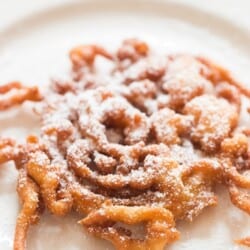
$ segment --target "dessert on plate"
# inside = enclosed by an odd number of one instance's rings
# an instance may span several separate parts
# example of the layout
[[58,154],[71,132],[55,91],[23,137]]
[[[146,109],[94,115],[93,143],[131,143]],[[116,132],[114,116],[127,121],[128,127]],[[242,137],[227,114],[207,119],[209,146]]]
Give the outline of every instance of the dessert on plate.
[[[215,191],[215,185],[222,185],[228,190],[232,203],[244,212],[250,214],[250,198],[248,193],[250,186],[249,170],[250,166],[250,150],[249,143],[250,129],[241,125],[239,121],[243,110],[242,102],[243,96],[250,98],[250,90],[232,78],[228,71],[205,58],[186,54],[163,55],[152,51],[146,42],[136,39],[124,40],[116,51],[111,52],[98,45],[84,45],[73,48],[70,52],[72,68],[67,80],[53,80],[46,91],[41,91],[40,86],[28,87],[18,82],[13,82],[0,86],[0,108],[2,112],[30,101],[35,114],[40,118],[40,133],[29,135],[23,144],[12,138],[0,138],[0,163],[13,161],[19,173],[17,184],[17,190],[22,206],[17,219],[14,243],[14,250],[26,250],[26,238],[30,226],[39,222],[45,209],[56,216],[63,216],[73,211],[77,212],[82,218],[78,223],[91,234],[109,241],[119,250],[138,250],[142,249],[159,250],[179,239],[180,234],[176,227],[176,222],[182,220],[191,221],[207,207],[217,205],[217,198]],[[250,237],[234,240],[239,244],[250,246]],[[103,68],[100,73],[96,60],[102,58]],[[132,228],[138,224],[144,229],[137,232]]]

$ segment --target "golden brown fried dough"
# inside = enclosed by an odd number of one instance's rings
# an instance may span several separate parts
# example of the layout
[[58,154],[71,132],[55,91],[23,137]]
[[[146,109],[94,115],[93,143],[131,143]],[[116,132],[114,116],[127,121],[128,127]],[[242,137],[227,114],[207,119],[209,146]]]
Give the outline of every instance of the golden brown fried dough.
[[[97,45],[84,45],[73,48],[70,52],[72,71],[68,79],[54,81],[44,97],[42,98],[37,87],[26,87],[18,82],[13,82],[0,87],[0,110],[5,110],[29,100],[38,103],[34,110],[41,120],[40,136],[28,136],[26,142],[18,143],[11,139],[0,139],[0,163],[13,161],[19,173],[17,189],[22,205],[17,221],[14,245],[14,250],[25,250],[27,234],[30,225],[37,223],[43,208],[47,209],[56,216],[62,216],[74,211],[85,217],[80,222],[90,233],[112,242],[117,250],[159,250],[178,239],[179,234],[175,227],[175,221],[184,220],[191,221],[207,207],[217,205],[215,186],[222,183],[228,190],[233,204],[250,215],[250,200],[249,196],[250,180],[249,176],[250,160],[249,134],[248,128],[241,132],[238,126],[241,109],[241,94],[250,97],[250,91],[245,87],[234,80],[226,70],[206,59],[187,55],[159,55],[153,53],[145,42],[135,39],[129,39],[124,41],[120,48],[112,53]],[[108,70],[100,77],[95,61],[97,56],[101,56],[111,61]],[[145,232],[144,236],[135,235],[132,229],[135,225],[144,226]],[[239,244],[249,246],[249,237],[235,241]]]

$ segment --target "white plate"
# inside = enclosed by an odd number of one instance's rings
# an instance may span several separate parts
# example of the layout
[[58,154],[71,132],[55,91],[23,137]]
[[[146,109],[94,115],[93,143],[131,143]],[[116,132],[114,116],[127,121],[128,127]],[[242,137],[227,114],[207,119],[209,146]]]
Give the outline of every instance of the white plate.
[[[68,50],[73,46],[82,43],[96,42],[105,45],[111,49],[119,44],[123,38],[136,37],[146,40],[154,47],[160,49],[165,53],[172,52],[187,52],[204,55],[211,58],[232,70],[238,79],[249,83],[250,53],[250,35],[247,29],[250,25],[248,12],[250,5],[248,1],[218,1],[208,5],[204,11],[204,1],[98,1],[53,1],[27,1],[9,0],[0,3],[0,72],[0,83],[17,79],[29,84],[46,85],[52,76],[59,76],[65,72],[69,66],[67,55]],[[171,250],[198,250],[203,249],[224,250],[243,249],[233,244],[232,239],[246,235],[250,235],[250,218],[242,212],[233,207],[222,189],[218,207],[208,209],[191,224],[182,223],[177,226],[182,233],[181,240],[170,247]],[[78,249],[91,250],[113,249],[110,244],[86,235],[76,223],[79,217],[72,215],[62,219],[47,214],[42,217],[41,223],[29,231],[28,250],[56,249],[67,250],[74,250]],[[0,168],[0,249],[7,250],[12,248],[13,235],[16,215],[19,209],[17,196],[15,190],[16,172],[11,164]],[[22,139],[27,134],[36,130],[37,122],[23,109],[8,113],[8,121],[5,116],[0,115],[0,127],[2,135],[17,136]],[[229,5],[225,8],[225,2]]]

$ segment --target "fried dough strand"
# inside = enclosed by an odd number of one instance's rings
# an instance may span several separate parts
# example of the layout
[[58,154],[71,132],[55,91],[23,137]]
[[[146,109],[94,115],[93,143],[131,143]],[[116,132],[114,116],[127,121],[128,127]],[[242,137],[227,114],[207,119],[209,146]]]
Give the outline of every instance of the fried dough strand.
[[36,182],[39,186],[41,190],[41,194],[43,198],[44,202],[48,208],[53,214],[61,216],[67,214],[71,210],[72,204],[72,198],[70,193],[67,188],[67,183],[66,187],[62,187],[62,179],[63,177],[60,172],[59,167],[51,165],[48,158],[45,153],[41,152],[36,152],[31,157],[27,165],[27,171],[28,175],[32,177]]
[[228,137],[232,131],[236,126],[238,122],[238,114],[236,110],[226,101],[222,99],[219,99],[211,95],[203,95],[195,98],[187,103],[184,109],[184,113],[188,115],[192,115],[195,120],[195,125],[191,131],[191,138],[194,143],[198,143],[205,152],[213,152],[217,150],[223,140]]
[[14,159],[15,155],[14,147],[15,145],[15,141],[11,139],[7,138],[0,138],[0,164],[2,164],[9,161]]
[[205,65],[206,65],[208,70],[205,72],[204,76],[210,80],[215,84],[219,84],[222,82],[226,82],[226,83],[235,87],[244,95],[248,97],[250,97],[250,89],[234,79],[228,70],[204,57],[197,57],[197,59]]
[[[85,218],[79,222],[84,225],[89,232],[97,236],[105,239],[111,241],[118,250],[141,250],[146,249],[155,250],[159,250],[163,249],[165,245],[171,243],[179,238],[179,232],[175,228],[175,223],[171,212],[163,208],[151,207],[136,207],[119,206],[105,205],[98,210],[91,213]],[[144,239],[135,239],[131,237],[132,233],[127,230],[120,227],[116,228],[113,226],[117,222],[121,222],[130,225],[146,222],[145,227],[146,231]]]
[[241,191],[233,184],[229,184],[229,192],[231,200],[234,205],[242,210],[247,213],[250,214],[250,196],[247,192]]
[[34,102],[41,101],[42,97],[42,96],[37,86],[33,87],[27,87],[18,82],[13,82],[0,86],[0,95],[1,93],[0,100],[0,111],[6,110],[12,107],[17,106],[21,104],[26,101],[30,101]]
[[14,246],[14,250],[26,250],[26,245],[27,235],[30,225],[37,224],[40,218],[41,211],[41,202],[39,192],[39,188],[33,180],[27,176],[26,170],[22,169],[19,172],[18,182],[17,187],[17,191],[22,203],[22,208],[17,218],[15,233]]
[[250,247],[250,237],[245,237],[247,238],[238,239],[240,240],[235,240],[235,242],[241,245],[245,246]]

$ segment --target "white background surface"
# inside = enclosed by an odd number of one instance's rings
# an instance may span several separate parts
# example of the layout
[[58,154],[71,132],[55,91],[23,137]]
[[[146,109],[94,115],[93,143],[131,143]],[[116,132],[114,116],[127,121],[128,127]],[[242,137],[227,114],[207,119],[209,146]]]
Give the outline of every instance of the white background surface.
[[[52,76],[61,76],[69,64],[67,56],[67,51],[76,44],[88,42],[97,42],[105,44],[111,49],[118,44],[124,38],[135,36],[146,40],[154,47],[166,52],[178,51],[206,55],[232,70],[237,78],[250,85],[249,69],[250,65],[250,1],[237,0],[201,1],[190,0],[168,1],[108,1],[40,0],[33,1],[27,0],[0,0],[0,83],[18,79],[28,84],[46,85]],[[182,233],[181,241],[170,247],[171,250],[198,250],[202,249],[225,250],[244,249],[233,244],[232,239],[250,234],[250,218],[232,206],[227,195],[223,190],[219,190],[220,196],[219,204],[217,208],[208,209],[191,224],[182,223],[177,226]],[[28,241],[29,250],[51,249],[72,250],[82,249],[87,250],[112,249],[109,244],[86,235],[76,223],[79,217],[72,215],[62,219],[47,214],[42,217],[41,223],[32,229]],[[18,199],[15,192],[15,184],[16,172],[11,164],[0,168],[0,249],[7,250],[11,249],[16,215],[18,211]],[[0,116],[0,134],[23,138],[26,134],[37,130],[37,120],[23,108]]]

